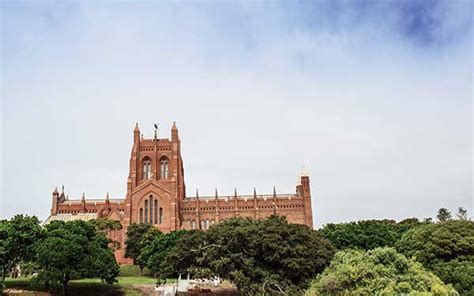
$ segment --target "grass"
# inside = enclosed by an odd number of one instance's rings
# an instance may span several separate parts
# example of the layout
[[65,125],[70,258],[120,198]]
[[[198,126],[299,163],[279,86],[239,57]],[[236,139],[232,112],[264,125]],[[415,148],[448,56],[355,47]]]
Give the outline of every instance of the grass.
[[[97,278],[92,278],[75,280],[71,280],[68,285],[68,294],[72,296],[93,295],[122,296],[135,296],[142,295],[142,293],[133,287],[136,285],[155,285],[157,280],[158,279],[145,275],[139,276],[139,270],[137,266],[121,266],[119,277],[117,277],[118,283],[111,285],[101,282],[101,280]],[[32,287],[31,282],[31,277],[22,277],[17,279],[5,278],[5,284],[6,288],[14,288],[33,291],[48,291],[43,287]],[[168,279],[167,282],[171,283],[176,281],[176,279]],[[51,295],[57,295],[55,292]]]

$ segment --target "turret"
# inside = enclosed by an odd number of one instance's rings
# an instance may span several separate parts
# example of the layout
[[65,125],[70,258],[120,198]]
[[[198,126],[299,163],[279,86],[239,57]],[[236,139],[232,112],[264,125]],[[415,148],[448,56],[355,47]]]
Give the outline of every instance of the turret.
[[178,131],[177,126],[176,128],[176,124],[174,121],[173,124],[171,131],[171,140],[173,141],[177,141],[179,140]]
[[297,186],[297,194],[303,198],[303,203],[305,214],[305,223],[308,227],[313,228],[312,210],[311,199],[311,192],[310,187],[309,174],[306,168],[305,167],[300,175],[299,182]]
[[52,202],[51,215],[56,215],[58,211],[59,196],[59,192],[58,191],[56,186],[52,194]]
[[140,130],[137,122],[136,125],[134,129],[134,144],[138,144],[140,141]]

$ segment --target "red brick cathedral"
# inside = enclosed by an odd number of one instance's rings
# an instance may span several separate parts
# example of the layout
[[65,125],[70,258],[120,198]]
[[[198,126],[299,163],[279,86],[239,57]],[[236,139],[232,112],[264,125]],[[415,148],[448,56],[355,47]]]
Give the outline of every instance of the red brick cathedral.
[[121,243],[121,248],[115,252],[119,263],[130,263],[131,261],[123,256],[126,228],[132,223],[149,223],[164,232],[168,232],[179,229],[197,229],[206,230],[213,224],[230,217],[249,217],[257,219],[267,217],[273,214],[287,217],[290,222],[313,226],[309,177],[304,173],[299,177],[295,194],[276,194],[275,187],[272,194],[257,194],[256,190],[250,195],[238,195],[237,189],[232,196],[220,196],[216,189],[215,196],[199,196],[197,191],[194,197],[186,196],[186,190],[184,178],[184,168],[181,153],[181,143],[176,125],[174,122],[171,131],[171,139],[165,138],[158,138],[156,130],[153,139],[144,139],[137,124],[133,132],[133,144],[131,152],[129,174],[127,182],[127,192],[125,198],[117,199],[110,199],[108,193],[105,199],[89,199],[83,194],[82,199],[70,200],[64,192],[64,186],[60,194],[56,188],[52,195],[52,203],[51,214],[45,223],[55,220],[87,220],[99,218],[107,218],[120,221],[124,229],[109,233],[110,238]]

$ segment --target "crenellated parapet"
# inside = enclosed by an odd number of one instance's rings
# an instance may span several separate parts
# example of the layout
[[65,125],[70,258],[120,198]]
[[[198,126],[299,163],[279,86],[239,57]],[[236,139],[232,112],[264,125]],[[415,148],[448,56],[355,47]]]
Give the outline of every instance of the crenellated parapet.
[[305,186],[309,186],[309,178],[306,176],[301,176],[301,184],[297,184],[296,193],[290,194],[277,194],[275,187],[272,194],[257,194],[255,187],[253,195],[238,195],[236,189],[233,196],[219,196],[216,188],[215,196],[199,196],[197,192],[196,197],[187,197],[181,202],[180,214],[182,222],[182,228],[187,229],[206,229],[211,225],[225,219],[238,216],[260,219],[275,215],[285,216],[291,223],[303,224],[312,227],[312,219],[306,218],[307,209],[311,209],[310,193]]

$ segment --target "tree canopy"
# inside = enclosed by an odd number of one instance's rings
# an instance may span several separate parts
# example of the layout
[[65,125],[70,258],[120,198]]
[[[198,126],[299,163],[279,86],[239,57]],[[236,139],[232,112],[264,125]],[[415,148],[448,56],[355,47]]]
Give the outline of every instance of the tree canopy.
[[356,250],[347,250],[338,252],[335,256],[330,265],[322,274],[318,275],[306,293],[307,296],[320,295],[429,295],[449,296],[459,295],[450,285],[446,285],[436,276],[426,270],[418,263],[405,257],[401,254],[397,253],[395,249],[386,247],[387,248],[377,248],[368,251]]
[[451,219],[452,218],[452,214],[451,213],[448,209],[444,208],[440,208],[438,211],[437,217],[439,221],[447,221]]
[[321,230],[322,235],[333,243],[336,248],[341,249],[356,249],[369,250],[377,247],[394,246],[395,244],[401,237],[404,232],[420,224],[417,218],[410,218],[397,223],[392,220],[365,220],[361,221],[335,224],[331,223],[325,225]]
[[234,282],[243,295],[269,295],[282,292],[291,293],[300,292],[308,286],[312,278],[323,270],[329,263],[334,253],[334,248],[330,242],[322,237],[319,232],[302,225],[291,224],[281,217],[273,216],[263,220],[258,220],[239,218],[231,218],[213,226],[206,232],[191,231],[180,237],[170,252],[165,262],[170,265],[169,270],[193,272],[195,276],[207,276],[216,275]]
[[127,228],[125,244],[126,245],[125,250],[125,257],[133,259],[134,263],[139,265],[141,270],[144,268],[144,262],[140,265],[137,261],[140,252],[143,247],[142,240],[145,235],[150,229],[155,229],[152,225],[144,223],[138,224],[134,223],[130,225]]
[[397,250],[409,257],[412,257],[439,276],[445,283],[452,283],[455,288],[464,295],[474,295],[474,222],[465,220],[451,220],[422,226],[406,232],[396,246]]
[[119,220],[113,220],[105,218],[99,218],[97,219],[90,220],[90,223],[95,226],[97,230],[102,232],[105,233],[108,231],[114,230],[118,230],[122,229],[122,226]]
[[36,251],[36,261],[39,267],[39,274],[37,280],[44,282],[52,288],[61,287],[63,294],[66,294],[69,280],[74,279],[90,277],[94,277],[99,278],[108,283],[113,283],[118,275],[119,271],[119,267],[115,260],[113,252],[108,246],[108,241],[104,234],[96,230],[92,223],[81,221],[73,221],[69,222],[57,221],[53,221],[46,226],[44,238],[36,243],[35,247]]
[[144,266],[148,268],[148,270],[155,274],[161,275],[165,274],[166,268],[166,264],[165,260],[173,247],[175,246],[180,237],[186,234],[187,230],[181,230],[173,231],[169,233],[163,233],[159,231],[149,231],[145,235],[142,241],[143,246],[137,259],[139,262],[143,262]]
[[15,266],[21,262],[31,260],[34,256],[33,244],[41,237],[41,228],[39,224],[39,220],[35,217],[17,215],[12,218],[13,219],[0,221],[0,266],[1,270],[0,285],[0,289],[3,285],[3,282],[8,272]]

